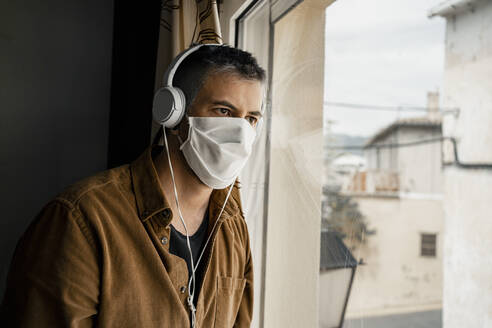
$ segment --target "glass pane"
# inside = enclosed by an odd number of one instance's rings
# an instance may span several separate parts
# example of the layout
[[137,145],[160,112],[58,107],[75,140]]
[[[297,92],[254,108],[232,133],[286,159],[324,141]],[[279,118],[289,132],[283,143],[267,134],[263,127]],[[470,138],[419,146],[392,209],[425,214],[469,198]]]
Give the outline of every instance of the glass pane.
[[[444,225],[443,194],[443,176],[441,154],[443,112],[440,105],[441,84],[444,62],[444,21],[440,19],[429,19],[426,14],[433,4],[429,0],[395,1],[372,1],[346,0],[333,3],[326,11],[326,41],[324,146],[325,182],[323,190],[322,225],[324,230],[337,233],[358,263],[345,312],[345,328],[426,327],[438,328],[442,326],[441,316],[443,288],[443,252],[440,238],[435,237],[442,234]],[[326,272],[320,272],[320,297],[340,297],[330,285],[324,283]],[[331,314],[325,309],[320,308],[320,327],[330,327]]]
[[327,2],[309,0],[301,3],[275,23],[273,65],[270,174],[268,188],[268,221],[266,270],[265,285],[268,293],[265,302],[265,327],[314,327],[318,325],[318,298],[320,231],[322,174],[323,112],[323,55],[324,45],[322,41],[324,25],[324,12]]
[[[264,279],[263,274],[264,248],[265,200],[266,177],[268,164],[267,155],[267,133],[268,119],[269,115],[265,111],[263,121],[261,134],[254,148],[254,151],[245,167],[242,171],[240,178],[241,184],[241,194],[243,206],[250,236],[251,248],[253,254],[255,289],[254,311],[252,327],[259,327],[262,303],[262,294]],[[239,40],[238,44],[240,48],[252,53],[264,69],[268,71],[269,39],[269,10],[268,1],[259,1],[239,23]],[[264,110],[269,110],[265,103]]]

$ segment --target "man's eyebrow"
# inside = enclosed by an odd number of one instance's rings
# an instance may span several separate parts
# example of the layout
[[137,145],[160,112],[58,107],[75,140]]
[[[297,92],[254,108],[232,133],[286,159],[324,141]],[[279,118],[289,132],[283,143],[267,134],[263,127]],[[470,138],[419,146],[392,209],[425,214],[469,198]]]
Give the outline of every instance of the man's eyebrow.
[[247,113],[249,113],[249,114],[260,117],[260,119],[263,115],[261,111],[252,111]]
[[[229,102],[225,100],[214,100],[212,103],[212,104],[226,106],[236,111],[238,111],[238,110],[234,105]],[[261,111],[249,111],[248,114],[257,116],[262,117],[263,115]]]

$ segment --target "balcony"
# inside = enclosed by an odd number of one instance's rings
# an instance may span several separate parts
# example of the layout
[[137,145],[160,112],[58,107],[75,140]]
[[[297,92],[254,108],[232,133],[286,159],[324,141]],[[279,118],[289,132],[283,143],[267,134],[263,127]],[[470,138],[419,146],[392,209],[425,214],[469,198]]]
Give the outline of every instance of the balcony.
[[400,192],[400,177],[398,172],[394,172],[377,170],[366,170],[368,171],[355,172],[343,187],[342,190],[349,193],[357,193],[380,194],[394,194]]

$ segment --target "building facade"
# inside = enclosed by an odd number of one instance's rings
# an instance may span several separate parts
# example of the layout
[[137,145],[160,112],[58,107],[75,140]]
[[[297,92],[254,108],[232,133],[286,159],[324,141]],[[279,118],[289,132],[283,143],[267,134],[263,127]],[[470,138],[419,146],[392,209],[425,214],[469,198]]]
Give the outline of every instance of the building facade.
[[[437,94],[429,92],[429,113],[421,117],[399,119],[372,136],[366,144],[364,153],[367,161],[367,170],[354,174],[351,183],[342,192],[353,198],[371,230],[375,230],[375,234],[367,236],[365,243],[352,246],[354,256],[364,264],[358,266],[347,310],[347,318],[358,318],[442,309],[442,269],[443,253],[442,240],[444,217],[442,202],[441,119],[437,111]],[[346,242],[350,244],[350,237]]]
[[492,327],[492,258],[489,253],[492,248],[492,215],[488,206],[492,198],[492,9],[492,1],[465,1],[449,0],[430,10],[429,16],[440,16],[446,18],[446,38],[443,101],[443,106],[453,110],[443,119],[443,135],[455,141],[455,148],[451,141],[444,149],[444,157],[446,164],[444,172],[444,203],[445,213],[444,254],[443,328],[462,327]]

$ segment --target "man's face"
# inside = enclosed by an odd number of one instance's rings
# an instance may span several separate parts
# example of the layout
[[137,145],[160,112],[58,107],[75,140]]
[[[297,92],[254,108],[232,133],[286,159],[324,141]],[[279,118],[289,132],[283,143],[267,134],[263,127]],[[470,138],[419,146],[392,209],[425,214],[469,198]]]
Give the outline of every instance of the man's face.
[[262,115],[261,110],[263,91],[261,82],[254,80],[247,80],[242,78],[237,75],[229,73],[217,73],[208,76],[204,82],[203,86],[198,92],[190,108],[188,115],[199,117],[230,117],[245,118],[254,128]]

